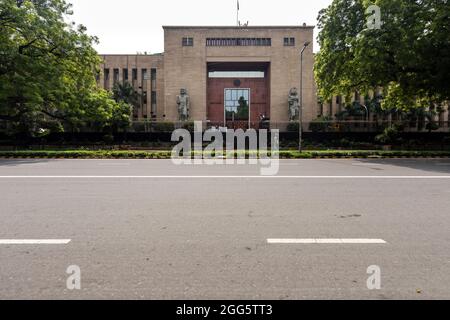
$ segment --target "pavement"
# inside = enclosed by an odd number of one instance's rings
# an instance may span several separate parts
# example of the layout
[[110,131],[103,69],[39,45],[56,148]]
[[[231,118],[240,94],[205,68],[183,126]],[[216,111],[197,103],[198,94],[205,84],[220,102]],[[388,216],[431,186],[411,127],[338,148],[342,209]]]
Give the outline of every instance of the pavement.
[[[237,166],[175,165],[169,160],[0,160],[0,299],[450,299],[450,159],[280,160],[280,173],[273,177],[259,176],[259,166]],[[78,266],[81,271],[81,290],[69,290],[67,284],[69,266]],[[380,289],[370,290],[367,285],[369,266],[378,266]],[[54,244],[25,240],[52,240]],[[370,243],[371,239],[384,240],[380,243]]]

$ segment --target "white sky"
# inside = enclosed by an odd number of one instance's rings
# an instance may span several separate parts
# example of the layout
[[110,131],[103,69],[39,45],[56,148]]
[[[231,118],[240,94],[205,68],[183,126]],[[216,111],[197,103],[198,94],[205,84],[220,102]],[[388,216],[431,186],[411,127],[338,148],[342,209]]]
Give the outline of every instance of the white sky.
[[[96,0],[66,0],[73,4],[74,14],[71,19],[77,23],[85,25],[88,29],[88,34],[99,36],[100,42],[96,49],[102,54],[121,54],[126,53],[133,54],[137,52],[159,53],[164,51],[162,25],[236,25],[236,0]],[[304,22],[309,25],[315,25],[319,10],[331,4],[332,0],[277,0],[273,1],[261,0],[240,0],[240,18],[241,22],[249,21],[249,25],[300,25]],[[314,50],[318,49],[317,43]]]

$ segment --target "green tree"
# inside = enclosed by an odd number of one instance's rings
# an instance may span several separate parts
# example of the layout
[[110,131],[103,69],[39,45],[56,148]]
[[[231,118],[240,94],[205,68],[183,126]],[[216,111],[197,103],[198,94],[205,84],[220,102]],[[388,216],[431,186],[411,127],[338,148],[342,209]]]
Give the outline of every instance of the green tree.
[[69,124],[74,127],[90,121],[105,123],[111,122],[122,106],[113,100],[111,95],[97,87],[95,76],[99,71],[100,60],[93,46],[98,39],[88,35],[84,26],[67,23],[64,18],[72,14],[71,5],[62,0],[0,0],[0,120],[8,121],[9,127],[35,135],[54,126],[55,122]]
[[[382,86],[386,91],[385,107],[399,106],[404,109],[419,107],[429,107],[450,99],[449,73],[450,67],[450,6],[448,0],[334,0],[330,6],[320,12],[318,25],[321,30],[318,39],[321,49],[316,58],[315,73],[319,88],[319,93],[324,100],[330,99],[332,95],[349,95],[358,90],[362,92]],[[368,16],[365,11],[372,3],[380,7],[382,24],[380,29],[368,29],[366,23]]]
[[115,84],[112,91],[113,91],[113,97],[116,102],[123,102],[135,108],[138,108],[140,104],[140,99],[141,101],[142,97],[133,87],[128,81],[121,83],[119,82]]

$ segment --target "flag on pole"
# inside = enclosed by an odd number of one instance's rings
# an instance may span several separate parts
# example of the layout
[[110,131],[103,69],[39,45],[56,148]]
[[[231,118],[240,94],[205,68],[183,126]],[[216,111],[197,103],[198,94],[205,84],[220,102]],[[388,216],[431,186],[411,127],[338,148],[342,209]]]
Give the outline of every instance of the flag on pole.
[[237,10],[240,10],[239,1],[240,0],[237,0]]

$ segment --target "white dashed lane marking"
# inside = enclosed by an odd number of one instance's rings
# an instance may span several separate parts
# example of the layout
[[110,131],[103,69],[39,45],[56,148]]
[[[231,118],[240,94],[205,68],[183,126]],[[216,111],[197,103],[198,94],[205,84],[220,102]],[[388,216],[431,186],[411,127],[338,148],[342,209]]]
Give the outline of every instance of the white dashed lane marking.
[[70,239],[0,239],[0,245],[56,245],[67,244],[72,240]]
[[387,242],[381,239],[320,239],[316,238],[314,239],[267,239],[267,244],[386,244]]

